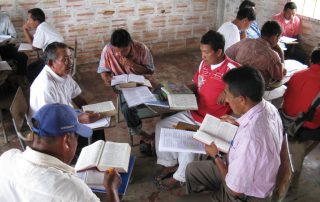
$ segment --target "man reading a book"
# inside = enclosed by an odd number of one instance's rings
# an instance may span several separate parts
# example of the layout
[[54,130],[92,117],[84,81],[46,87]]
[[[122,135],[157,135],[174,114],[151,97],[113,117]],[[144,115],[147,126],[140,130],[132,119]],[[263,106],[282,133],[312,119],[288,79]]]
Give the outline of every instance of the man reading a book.
[[191,162],[187,167],[186,171],[187,191],[190,195],[185,195],[181,201],[195,201],[199,200],[206,201],[271,201],[271,196],[276,183],[276,179],[280,163],[280,152],[283,138],[282,135],[283,128],[281,119],[277,110],[273,105],[262,98],[264,91],[264,81],[259,71],[248,66],[244,66],[239,68],[231,70],[222,77],[226,85],[225,89],[226,95],[226,99],[234,113],[241,117],[237,119],[227,115],[220,118],[232,124],[240,126],[229,150],[227,163],[222,159],[218,148],[214,143],[205,146],[207,154],[211,156],[213,160]]
[[[100,75],[102,79],[105,86],[109,87],[113,75],[129,74],[133,74],[142,75],[149,78],[154,72],[155,68],[152,55],[150,51],[146,45],[140,42],[131,39],[130,34],[124,29],[117,29],[112,33],[110,43],[105,46],[101,54],[101,58],[99,64],[98,70],[97,71]],[[136,108],[129,108],[124,98],[121,93],[120,98],[121,106],[121,110],[123,114],[129,129],[129,134],[134,135],[146,135],[146,133],[140,129],[142,128],[142,123],[139,117],[138,117]]]
[[[70,74],[72,70],[73,66],[73,59],[70,51],[66,44],[58,42],[53,42],[47,46],[45,53],[47,58],[47,63],[40,73],[34,81],[31,86],[30,91],[30,106],[29,115],[30,117],[44,105],[51,103],[58,103],[73,106],[72,103],[73,102],[79,107],[87,104],[87,103],[81,94],[81,90],[79,86],[73,79]],[[100,118],[100,114],[96,113],[79,113],[78,117],[80,123],[91,123],[96,121]],[[95,138],[104,139],[104,132],[99,131],[95,131]],[[79,138],[79,149],[86,144],[87,140],[83,138]]]
[[165,167],[157,177],[154,177],[161,189],[169,189],[181,185],[185,180],[185,170],[188,163],[192,162],[196,158],[195,154],[191,153],[163,152],[159,152],[159,141],[161,130],[161,128],[171,128],[180,121],[192,124],[200,125],[206,114],[210,114],[219,118],[221,116],[227,114],[231,111],[229,106],[225,102],[225,96],[224,89],[225,85],[222,80],[223,75],[231,69],[238,67],[240,65],[233,61],[224,54],[224,49],[225,41],[223,35],[217,32],[211,30],[201,37],[200,48],[202,55],[202,60],[200,64],[199,69],[195,74],[193,78],[193,83],[188,86],[197,96],[198,111],[183,111],[160,121],[156,126],[156,141],[157,163]]
[[[0,158],[0,201],[85,201],[101,201],[97,197],[83,181],[77,177],[74,168],[69,165],[75,154],[78,135],[87,138],[93,134],[91,129],[79,123],[75,111],[69,106],[55,103],[43,106],[32,118],[34,137],[32,145],[23,152],[17,149],[12,149],[2,154]],[[118,189],[121,183],[120,175],[115,171],[109,174],[105,172],[104,179],[104,185],[107,191],[109,201],[120,201],[118,197]]]

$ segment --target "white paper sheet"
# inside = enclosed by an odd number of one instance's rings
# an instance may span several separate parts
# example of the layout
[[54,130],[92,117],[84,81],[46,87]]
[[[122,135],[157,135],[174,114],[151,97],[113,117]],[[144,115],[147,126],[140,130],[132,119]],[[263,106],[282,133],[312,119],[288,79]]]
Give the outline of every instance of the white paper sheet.
[[124,97],[129,107],[137,106],[138,105],[151,101],[157,101],[156,98],[146,86],[142,86],[138,87],[135,87],[131,88],[121,89]]
[[270,101],[281,97],[283,96],[287,88],[285,85],[283,85],[270,91],[265,91],[263,98],[266,100]]
[[114,106],[112,101],[105,101],[107,102],[102,102],[93,104],[89,104],[89,105],[82,106],[83,111],[92,111],[96,113],[103,112],[105,112],[115,110],[115,106]]
[[206,154],[204,144],[194,139],[193,136],[196,132],[181,130],[165,128],[162,128],[161,130],[159,144],[159,151],[176,152],[186,152],[195,153]]
[[109,127],[111,118],[110,117],[106,117],[106,118],[101,119],[95,122],[87,124],[83,124],[91,128],[92,129],[103,127]]
[[25,43],[21,43],[19,47],[18,52],[28,51],[32,51],[33,49],[31,44]]

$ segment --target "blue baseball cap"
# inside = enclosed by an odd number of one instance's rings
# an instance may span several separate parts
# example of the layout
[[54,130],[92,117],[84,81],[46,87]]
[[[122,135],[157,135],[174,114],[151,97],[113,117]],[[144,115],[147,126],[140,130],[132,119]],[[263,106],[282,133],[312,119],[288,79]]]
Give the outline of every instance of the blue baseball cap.
[[32,118],[33,125],[32,130],[40,136],[54,137],[61,136],[69,132],[73,132],[83,137],[87,138],[92,135],[92,129],[78,122],[78,118],[76,113],[74,109],[67,105],[57,103],[53,104],[48,104],[44,106],[39,110],[35,114]]

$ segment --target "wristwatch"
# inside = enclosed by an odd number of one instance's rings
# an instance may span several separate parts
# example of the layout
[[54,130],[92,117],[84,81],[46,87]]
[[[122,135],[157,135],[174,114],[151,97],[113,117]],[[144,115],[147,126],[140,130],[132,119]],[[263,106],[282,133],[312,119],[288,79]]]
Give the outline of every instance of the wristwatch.
[[214,161],[218,158],[222,159],[222,155],[219,153],[217,153],[214,157],[213,159]]

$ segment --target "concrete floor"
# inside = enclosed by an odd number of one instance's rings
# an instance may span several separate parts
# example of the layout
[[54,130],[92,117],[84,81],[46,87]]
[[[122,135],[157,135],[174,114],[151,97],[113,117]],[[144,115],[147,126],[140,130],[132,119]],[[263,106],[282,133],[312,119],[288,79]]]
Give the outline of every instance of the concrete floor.
[[[161,168],[156,164],[156,158],[141,156],[138,147],[134,147],[133,152],[137,157],[133,172],[134,180],[129,186],[126,194],[123,198],[123,201],[141,201],[160,202],[175,201],[179,196],[184,195],[185,187],[169,191],[159,191],[154,183],[153,178]],[[199,51],[192,51],[182,54],[174,54],[159,56],[155,56],[154,60],[156,67],[155,78],[159,81],[167,81],[188,83],[197,69],[201,59]],[[320,148],[319,146],[307,156],[304,162],[304,166],[300,182],[300,189],[296,192],[288,195],[285,201],[319,201],[320,191]],[[91,103],[108,100],[116,101],[116,96],[111,89],[103,86],[101,81],[96,72],[97,63],[93,64],[81,65],[78,68],[78,81],[88,102]],[[9,144],[4,144],[2,136],[0,139],[0,154],[9,149],[14,147],[19,149],[19,144],[14,133],[10,115],[8,111],[4,111],[5,125],[5,129],[9,137]],[[126,125],[123,120],[113,128],[109,128],[105,130],[106,139],[111,141],[120,142],[129,142],[129,138]],[[155,123],[160,119],[158,118],[147,119],[143,120],[143,129],[150,133],[154,132]],[[139,137],[134,138],[135,143],[139,143]]]

